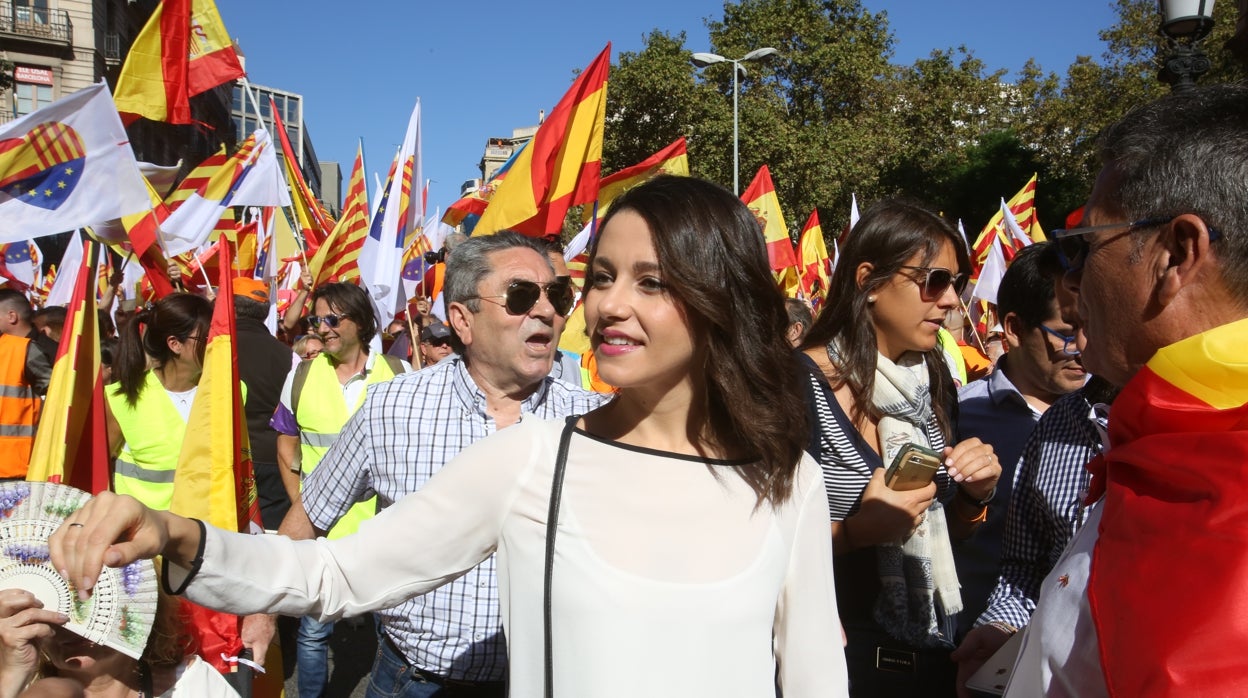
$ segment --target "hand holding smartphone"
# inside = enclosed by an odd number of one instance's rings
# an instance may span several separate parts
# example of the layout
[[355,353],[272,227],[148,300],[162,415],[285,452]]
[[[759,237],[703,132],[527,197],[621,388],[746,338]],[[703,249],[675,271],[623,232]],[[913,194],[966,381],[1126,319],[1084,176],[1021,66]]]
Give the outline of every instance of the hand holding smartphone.
[[885,472],[885,485],[896,491],[909,491],[923,488],[931,483],[943,460],[941,454],[929,448],[912,442],[904,446],[897,454]]

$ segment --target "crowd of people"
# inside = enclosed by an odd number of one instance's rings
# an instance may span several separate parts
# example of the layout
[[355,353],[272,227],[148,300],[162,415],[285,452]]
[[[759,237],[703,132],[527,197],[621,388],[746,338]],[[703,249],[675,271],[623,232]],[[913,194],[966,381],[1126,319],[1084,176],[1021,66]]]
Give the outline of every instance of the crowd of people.
[[[165,590],[201,605],[245,616],[243,638],[263,664],[277,615],[297,617],[298,696],[324,695],[333,622],[372,612],[379,643],[366,694],[377,697],[700,696],[1040,696],[1238,695],[1248,688],[1248,618],[1241,614],[1248,524],[1242,505],[1248,371],[1240,357],[1248,319],[1248,86],[1220,85],[1176,94],[1134,109],[1101,137],[1102,168],[1079,226],[1020,251],[1000,282],[996,309],[1003,352],[980,378],[945,336],[959,314],[972,266],[962,236],[942,217],[911,201],[883,200],[867,209],[842,247],[822,308],[781,296],[754,215],[726,189],[694,178],[659,176],[616,198],[592,243],[579,299],[557,248],[513,232],[455,241],[447,257],[439,318],[425,304],[386,330],[388,353],[377,350],[378,324],[366,292],[349,283],[310,286],[283,323],[293,347],[269,333],[267,286],[244,279],[235,284],[239,363],[266,535],[231,533],[167,512],[179,445],[199,377],[212,302],[189,294],[168,295],[121,324],[111,360],[107,426],[115,487],[70,516],[50,541],[52,564],[88,594],[102,568],[162,555]],[[191,646],[149,665],[110,659],[59,638],[64,620],[17,592],[0,592],[0,696],[74,688],[30,679],[45,676],[75,679],[100,696],[122,685],[145,697],[174,684]],[[24,296],[0,290],[3,439],[33,432],[50,364]],[[557,349],[576,304],[582,305],[594,367]],[[931,453],[929,480],[895,489],[890,466],[912,453]],[[1014,668],[1008,680],[978,671],[995,663]],[[32,648],[58,647],[42,663]]]

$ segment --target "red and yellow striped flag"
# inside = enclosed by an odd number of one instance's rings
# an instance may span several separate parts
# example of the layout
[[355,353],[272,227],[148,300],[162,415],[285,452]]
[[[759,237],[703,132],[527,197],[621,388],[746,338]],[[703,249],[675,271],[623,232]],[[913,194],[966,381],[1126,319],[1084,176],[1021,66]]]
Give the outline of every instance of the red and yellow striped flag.
[[[1006,229],[1003,212],[998,210],[983,229],[972,247],[971,259],[973,270],[972,278],[977,279],[979,272],[986,261],[991,247],[994,234],[1002,239],[1002,247],[1007,263],[1021,247],[1019,242],[1014,239]],[[1034,201],[1038,174],[1034,174],[1027,184],[1005,204],[1013,213],[1021,230],[1029,236],[1033,242],[1041,242],[1047,239],[1039,223]]]
[[84,249],[82,266],[75,286],[36,435],[27,476],[27,480],[60,482],[96,494],[110,487],[108,447],[105,424],[98,319],[93,269],[99,260],[100,244],[88,240]]
[[305,242],[305,254],[311,255],[316,252],[333,226],[323,215],[322,209],[306,183],[295,156],[284,124],[274,101],[270,96],[271,112],[274,119],[275,129],[280,140],[286,178],[291,190],[291,204]]
[[127,55],[118,79],[114,102],[127,125],[139,117],[175,124],[193,124],[189,100],[193,96],[245,75],[217,8],[212,0],[162,0],[136,38]]
[[[176,471],[170,512],[199,519],[225,530],[260,532],[261,526],[237,364],[237,340],[233,302],[230,245],[218,245],[219,289],[207,340],[202,373],[191,409]],[[220,671],[229,672],[233,668],[220,657],[237,657],[242,649],[239,617],[190,606],[189,610],[200,646],[200,654]]]
[[774,271],[780,271],[797,265],[797,258],[783,218],[768,166],[763,164],[752,182],[741,196],[741,200],[745,203],[758,221],[766,243],[770,267]]
[[1238,320],[1161,348],[1128,382],[1112,406],[1109,419],[1110,448],[1088,465],[1093,474],[1090,501],[1104,494],[1099,532],[1093,553],[1087,592],[1099,644],[1101,662],[1109,696],[1242,696],[1248,669],[1248,620],[1244,601],[1248,580],[1248,366],[1242,350],[1248,340],[1248,320]]
[[369,232],[369,209],[361,144],[357,149],[357,155],[354,162],[342,214],[336,226],[309,262],[309,270],[314,280],[314,286],[320,286],[333,280],[344,281],[357,281],[360,277],[358,259]]
[[[620,170],[601,180],[597,200],[597,216],[600,220],[606,213],[612,201],[617,197],[632,188],[647,181],[660,174],[690,176],[686,139],[683,136],[638,164]],[[582,218],[586,224],[594,214],[592,208],[587,208]]]
[[491,234],[508,228],[537,238],[560,233],[569,207],[595,200],[599,186],[610,53],[609,43],[573,84],[539,128],[532,141],[521,152],[494,194],[474,230],[475,235]]
[[811,214],[799,238],[800,262],[802,288],[807,300],[825,300],[831,274],[831,261],[826,249],[826,244],[816,209]]

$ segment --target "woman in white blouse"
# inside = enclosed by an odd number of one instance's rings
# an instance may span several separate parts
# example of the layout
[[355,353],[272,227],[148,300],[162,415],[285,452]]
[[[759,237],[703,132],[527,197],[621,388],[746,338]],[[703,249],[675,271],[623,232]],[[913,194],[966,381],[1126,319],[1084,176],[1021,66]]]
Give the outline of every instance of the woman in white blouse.
[[[587,325],[601,377],[619,388],[615,401],[573,422],[555,544],[552,590],[553,692],[555,696],[775,696],[778,683],[786,698],[845,696],[847,683],[828,536],[828,510],[818,467],[802,450],[807,434],[795,360],[785,341],[787,314],[770,272],[757,221],[741,202],[721,187],[691,178],[661,176],[617,198],[592,247],[584,301]],[[331,542],[228,534],[164,512],[147,511],[131,499],[100,495],[54,536],[53,560],[88,589],[101,566],[163,553],[171,576],[194,602],[243,614],[264,611],[335,618],[393,605],[447,582],[497,550],[499,591],[510,656],[510,696],[539,697],[544,691],[543,578],[551,484],[563,422],[527,419],[463,451],[421,490],[381,513],[356,535]]]

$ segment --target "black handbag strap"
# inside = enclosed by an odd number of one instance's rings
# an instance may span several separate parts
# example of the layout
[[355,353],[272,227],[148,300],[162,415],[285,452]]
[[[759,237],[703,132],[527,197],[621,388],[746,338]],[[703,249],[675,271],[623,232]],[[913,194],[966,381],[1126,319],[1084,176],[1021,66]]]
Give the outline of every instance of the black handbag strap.
[[553,643],[552,620],[552,585],[555,543],[564,476],[571,434],[580,415],[568,416],[560,438],[552,480],[546,533],[544,579],[544,647],[545,651],[544,682],[544,694],[546,698],[553,698],[553,664],[552,659]]

